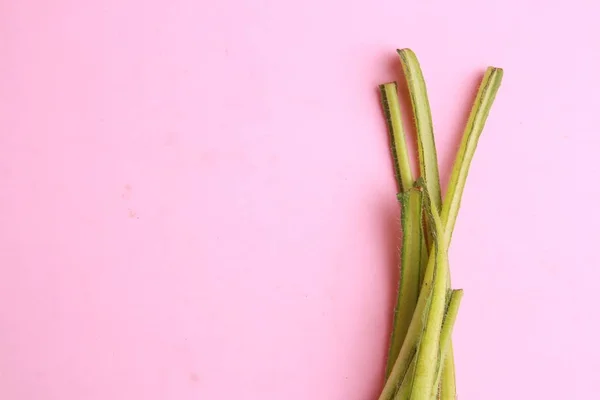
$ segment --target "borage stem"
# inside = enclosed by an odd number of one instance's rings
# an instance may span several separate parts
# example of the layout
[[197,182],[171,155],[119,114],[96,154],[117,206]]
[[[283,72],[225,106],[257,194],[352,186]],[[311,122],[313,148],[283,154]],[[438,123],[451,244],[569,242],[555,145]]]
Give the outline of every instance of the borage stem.
[[405,77],[412,106],[416,131],[420,176],[425,179],[425,183],[431,196],[431,202],[438,212],[440,211],[442,202],[437,157],[434,138],[432,118],[426,86],[420,65],[414,52],[409,49],[401,49],[396,52],[398,52]]
[[435,374],[439,361],[441,331],[446,309],[448,270],[447,245],[442,234],[444,229],[439,213],[434,207],[426,188],[424,188],[424,207],[431,230],[433,240],[432,253],[430,257],[435,257],[435,266],[433,273],[430,304],[426,316],[423,333],[419,342],[416,358],[415,370],[410,399],[415,400],[430,400],[435,378]]
[[[446,200],[442,207],[441,220],[444,227],[444,241],[449,245],[460,204],[460,199],[463,191],[471,160],[477,145],[478,139],[485,124],[486,119],[502,79],[502,69],[489,67],[481,84],[464,133],[458,155],[452,170],[451,179],[446,196]],[[378,400],[388,400],[392,399],[400,382],[400,378],[405,376],[413,352],[417,345],[423,324],[423,316],[432,281],[435,264],[435,258],[430,255],[417,305],[405,339],[399,354]]]
[[397,183],[400,193],[402,234],[401,261],[400,274],[397,292],[397,301],[394,311],[393,325],[386,368],[386,377],[389,375],[402,345],[415,308],[420,290],[424,252],[422,248],[421,205],[421,192],[412,189],[413,181],[409,156],[402,121],[396,82],[391,82],[380,86],[381,99],[390,137],[390,144]]
[[414,182],[412,175],[410,162],[401,115],[400,105],[398,100],[397,85],[395,82],[391,82],[379,86],[383,109],[388,129],[395,173],[399,191],[401,193],[411,188]]
[[402,242],[401,255],[401,264],[397,303],[394,315],[393,329],[390,343],[390,347],[386,372],[387,378],[397,358],[409,327],[417,303],[420,290],[420,272],[422,261],[422,227],[421,223],[422,205],[422,191],[412,189],[398,195],[401,205]]
[[[436,373],[433,387],[435,390],[430,400],[436,400],[438,397],[438,388],[439,388],[442,375],[442,371],[445,359],[449,356],[449,352],[450,348],[452,331],[457,317],[458,311],[463,295],[463,290],[461,289],[451,291],[445,317],[442,327],[440,338],[440,346],[441,350],[440,359]],[[451,399],[455,400],[456,395],[454,392],[454,397]],[[446,392],[447,396],[450,392]]]

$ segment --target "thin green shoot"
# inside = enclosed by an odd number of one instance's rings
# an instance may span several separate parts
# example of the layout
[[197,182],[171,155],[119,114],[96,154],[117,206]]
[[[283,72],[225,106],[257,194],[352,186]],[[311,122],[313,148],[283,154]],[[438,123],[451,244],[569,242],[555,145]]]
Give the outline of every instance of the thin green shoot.
[[411,188],[414,182],[412,174],[409,156],[401,115],[396,82],[390,82],[379,86],[381,96],[381,100],[389,134],[395,174],[400,194],[401,193]]
[[430,400],[433,389],[436,371],[438,367],[440,350],[440,339],[443,322],[446,310],[447,287],[448,271],[447,244],[442,237],[444,228],[439,214],[431,202],[426,188],[424,188],[424,209],[430,223],[433,241],[432,254],[435,258],[435,267],[433,272],[432,291],[429,309],[427,313],[422,336],[419,342],[410,399],[415,400]]
[[[460,198],[463,191],[471,160],[477,145],[478,139],[485,124],[486,119],[502,79],[502,69],[489,67],[481,84],[463,137],[458,156],[454,165],[445,201],[442,208],[441,219],[444,226],[444,241],[449,245],[460,204]],[[411,355],[417,345],[423,324],[423,315],[428,297],[431,292],[431,286],[435,264],[435,257],[430,256],[427,266],[418,302],[405,339],[397,359],[392,369],[380,396],[378,400],[390,400],[394,395],[400,379],[405,375],[409,365]]]
[[424,244],[422,238],[422,191],[412,189],[398,195],[401,206],[402,241],[401,254],[401,265],[397,301],[394,314],[393,327],[386,370],[386,377],[388,376],[397,358],[409,327],[417,303],[420,290],[420,278],[423,252],[421,248]]
[[426,85],[419,62],[414,52],[409,49],[399,49],[398,52],[405,77],[412,106],[416,131],[420,175],[425,181],[427,185],[427,189],[431,195],[433,207],[440,213],[442,202],[437,157],[434,138],[432,118]]
[[[442,366],[447,357],[449,357],[449,352],[451,348],[451,340],[452,332],[457,317],[458,311],[463,295],[463,289],[458,289],[456,290],[452,290],[449,296],[449,300],[440,336],[440,346],[441,350],[440,359],[436,373],[433,388],[436,389],[431,398],[431,400],[436,400],[438,397],[438,390],[442,376]],[[440,391],[440,398],[443,398],[455,400],[456,398],[456,392],[452,393],[442,387]]]

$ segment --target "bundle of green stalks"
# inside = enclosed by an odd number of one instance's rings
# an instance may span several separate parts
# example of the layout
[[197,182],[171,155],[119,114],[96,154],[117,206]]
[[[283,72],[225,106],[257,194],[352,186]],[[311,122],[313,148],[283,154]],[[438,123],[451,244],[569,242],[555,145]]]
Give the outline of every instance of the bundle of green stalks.
[[400,275],[386,370],[386,381],[379,400],[453,400],[457,399],[454,360],[451,336],[463,293],[461,289],[453,289],[450,282],[448,250],[469,168],[480,136],[503,76],[502,68],[488,67],[480,85],[467,122],[445,195],[442,201],[432,120],[426,86],[418,60],[411,49],[403,49],[398,52],[411,103],[415,126],[419,169],[418,177],[413,174],[403,126],[396,81],[380,85],[381,98],[389,132],[396,179],[398,184],[402,234]]

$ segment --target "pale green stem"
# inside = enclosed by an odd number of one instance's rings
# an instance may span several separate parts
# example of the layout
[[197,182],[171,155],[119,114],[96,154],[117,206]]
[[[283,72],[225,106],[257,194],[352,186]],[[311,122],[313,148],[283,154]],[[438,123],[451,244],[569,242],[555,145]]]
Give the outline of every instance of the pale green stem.
[[[446,240],[450,242],[453,230],[460,206],[460,202],[466,181],[466,177],[481,134],[503,77],[503,69],[490,67],[486,71],[470,114],[456,159],[445,198],[447,203],[450,198],[449,206],[442,209],[442,219],[447,225],[446,231],[447,235]],[[440,400],[456,400],[456,384],[453,349],[450,343],[448,356],[445,360],[442,377]]]
[[401,252],[401,265],[397,299],[394,316],[392,333],[386,370],[386,377],[388,376],[396,360],[405,337],[417,303],[420,289],[420,275],[422,250],[421,252],[422,239],[421,232],[422,192],[412,189],[398,196],[401,204],[402,243]]
[[448,267],[447,244],[443,239],[443,235],[437,235],[437,232],[443,233],[444,228],[440,217],[433,204],[428,203],[430,198],[426,193],[424,197],[425,201],[425,209],[429,217],[430,224],[433,228],[432,235],[434,241],[433,248],[433,253],[436,259],[432,287],[431,302],[424,326],[424,330],[418,348],[415,369],[410,398],[412,400],[430,400],[433,388],[437,366],[439,362],[441,331],[446,309]]
[[483,130],[490,110],[502,80],[503,74],[503,70],[499,68],[489,67],[485,73],[469,116],[468,120],[455,161],[452,171],[441,214],[441,217],[446,227],[445,234],[445,240],[449,242],[451,238],[458,213],[464,188],[470,165],[478,143],[479,138]]
[[389,133],[395,173],[399,191],[406,194],[401,201],[402,230],[403,236],[402,241],[400,277],[397,294],[397,302],[394,312],[393,328],[391,337],[386,369],[386,378],[391,370],[397,357],[407,332],[418,297],[421,281],[423,260],[421,222],[421,194],[411,189],[414,183],[411,168],[407,144],[403,127],[396,83],[392,82],[380,85],[381,99]]
[[[436,389],[439,388],[442,375],[441,367],[451,351],[451,341],[452,331],[457,317],[458,311],[463,295],[463,289],[458,289],[456,290],[452,290],[449,302],[443,324],[440,337],[440,345],[441,349],[440,362],[437,369],[433,387]],[[442,386],[440,398],[456,400],[456,393],[447,392]],[[433,395],[432,394],[431,400],[437,400],[437,389]]]
[[450,400],[456,400],[456,383],[455,372],[454,355],[452,342],[450,342],[448,346],[448,350],[446,358],[444,359],[444,363],[442,371],[440,394],[439,399]]
[[425,82],[419,62],[414,52],[409,49],[399,49],[398,52],[405,77],[412,106],[417,136],[417,142],[420,174],[425,180],[427,187],[432,199],[432,203],[435,209],[439,212],[442,204],[440,184],[436,149],[435,145],[431,112]]
[[[442,204],[437,155],[434,137],[432,120],[426,85],[418,59],[413,51],[409,49],[402,49],[398,51],[406,80],[412,104],[416,130],[419,159],[419,168],[421,176],[425,179],[428,190],[432,197],[432,203],[438,212],[441,212]],[[451,350],[451,356],[446,360],[445,373],[448,377],[454,377],[454,367],[453,354]],[[424,239],[427,249],[431,249],[431,227],[424,221],[425,228]],[[448,279],[447,287],[450,287],[450,279]],[[422,267],[424,273],[427,266]]]
[[399,388],[394,397],[394,400],[409,400],[410,398],[412,383],[414,376],[416,361],[416,357],[413,357],[409,365],[406,375],[401,383]]
[[[437,366],[435,382],[432,388],[438,388],[440,384],[441,374],[440,366],[446,356],[447,357],[450,350],[451,339],[451,335],[463,294],[462,288],[457,290],[452,290],[448,297],[448,304],[442,327],[440,338],[440,348],[441,350],[440,361]],[[415,364],[416,358],[412,357],[407,373],[402,382],[393,400],[408,400],[410,397],[410,391],[415,370]],[[437,400],[439,396],[436,389],[432,394],[431,400]]]
[[[441,211],[442,204],[437,155],[434,137],[432,120],[426,85],[418,59],[413,51],[409,49],[402,49],[398,51],[406,80],[412,104],[416,131],[420,174],[426,181],[427,187],[432,197],[432,202],[437,210]],[[446,360],[445,375],[453,378],[454,372],[453,352],[450,351],[451,356]],[[432,241],[430,228],[425,220],[424,240],[426,249],[430,249]],[[422,276],[425,272],[426,264],[422,268]]]
[[[486,73],[478,92],[461,144],[458,157],[453,167],[450,184],[447,191],[446,200],[443,204],[441,217],[444,228],[444,241],[449,245],[460,204],[460,200],[471,160],[490,108],[501,82],[502,76],[502,69],[490,67]],[[410,356],[416,347],[423,324],[423,315],[428,297],[431,292],[431,287],[435,265],[435,257],[430,256],[418,302],[405,339],[396,362],[378,400],[391,400],[399,383],[399,379],[405,375],[410,360]]]
[[411,188],[414,182],[411,170],[410,160],[403,127],[397,89],[397,85],[394,81],[379,86],[383,108],[391,143],[391,150],[393,159],[396,178],[399,190],[401,193]]

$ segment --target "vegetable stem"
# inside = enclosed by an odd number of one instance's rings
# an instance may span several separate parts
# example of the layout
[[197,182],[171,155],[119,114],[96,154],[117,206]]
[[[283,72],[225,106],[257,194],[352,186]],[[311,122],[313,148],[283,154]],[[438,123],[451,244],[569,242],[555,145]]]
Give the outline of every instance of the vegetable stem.
[[388,376],[393,366],[405,337],[416,305],[423,273],[422,266],[426,261],[427,253],[422,250],[423,245],[421,221],[422,216],[421,207],[421,193],[412,189],[414,183],[411,168],[407,145],[403,127],[396,83],[390,82],[379,86],[381,99],[390,137],[390,142],[396,179],[400,193],[402,237],[400,276],[397,294],[397,302],[394,312],[393,326],[386,369],[386,377]]
[[[444,361],[450,356],[449,352],[451,351],[451,337],[453,328],[457,317],[458,311],[463,295],[463,289],[459,289],[455,290],[452,290],[449,297],[449,301],[440,336],[440,344],[441,352],[435,379],[433,386],[436,390],[430,400],[437,400],[437,390],[440,387],[440,383],[442,376]],[[453,393],[446,388],[442,387],[440,397],[442,399],[450,399],[455,400],[456,396],[455,392]]]
[[409,400],[411,392],[411,387],[414,377],[415,367],[416,361],[416,357],[412,358],[405,376],[399,388],[394,397],[394,400]]
[[[442,219],[446,225],[446,241],[450,242],[458,213],[463,192],[471,162],[475,152],[478,142],[503,77],[503,69],[490,67],[485,72],[468,119],[453,169],[445,198],[446,202],[442,210]],[[442,383],[440,400],[456,400],[456,384],[452,344],[450,344],[448,355],[445,359],[442,375]]]
[[432,254],[435,258],[435,267],[433,273],[432,291],[429,309],[426,315],[425,327],[419,344],[416,359],[415,369],[410,398],[412,400],[430,400],[433,389],[436,370],[439,366],[440,341],[442,326],[446,309],[448,267],[447,250],[447,244],[444,240],[444,236],[437,233],[443,233],[444,228],[438,212],[431,202],[431,197],[427,192],[426,185],[424,185],[424,208],[431,226],[433,241]]
[[412,175],[409,155],[402,122],[396,82],[390,82],[379,86],[383,108],[391,142],[391,150],[393,159],[395,174],[399,190],[401,193],[411,188],[414,182]]
[[[451,335],[457,315],[459,306],[463,295],[463,289],[451,290],[448,299],[448,304],[445,315],[440,337],[440,361],[437,365],[435,381],[431,400],[438,400],[438,389],[440,385],[441,371],[443,360],[447,356],[450,349],[451,339]],[[412,357],[406,374],[393,400],[409,400],[412,380],[414,375],[416,358]],[[455,400],[455,397],[451,399]]]
[[395,308],[393,327],[386,370],[386,377],[388,376],[397,358],[409,327],[417,302],[420,290],[420,279],[422,260],[422,228],[421,224],[422,214],[422,192],[412,189],[398,195],[401,205],[402,244],[401,253],[401,265],[398,289],[397,304]]
[[417,137],[417,141],[420,175],[424,179],[431,197],[431,201],[435,209],[439,212],[442,204],[440,184],[436,149],[435,145],[431,112],[425,82],[419,62],[414,52],[409,49],[397,49],[399,55],[402,67],[406,80],[413,111]]
[[489,67],[485,73],[476,96],[475,101],[470,113],[452,171],[441,215],[442,220],[446,226],[445,233],[445,238],[448,242],[451,238],[460,206],[462,196],[471,162],[477,146],[479,138],[481,134],[503,77],[503,70],[499,68]]
[[[425,179],[427,188],[432,197],[432,202],[437,211],[441,213],[442,203],[438,165],[431,113],[425,81],[422,72],[418,59],[413,51],[409,49],[402,49],[398,51],[412,103],[417,139],[420,176]],[[448,379],[454,379],[454,367],[453,352],[450,348],[450,357],[447,358],[444,370]],[[424,240],[426,244],[425,249],[430,250],[432,245],[431,228],[425,219],[424,224]],[[423,273],[426,269],[426,264],[422,267]],[[448,286],[450,288],[450,279],[447,278]]]
[[455,368],[453,346],[451,340],[448,345],[447,354],[443,361],[443,364],[441,372],[441,383],[437,386],[439,386],[439,400],[456,400],[456,387]]
[[[443,204],[440,218],[443,226],[443,238],[445,245],[449,246],[452,233],[460,206],[460,202],[471,161],[490,109],[501,82],[503,73],[499,68],[489,67],[479,88],[461,143],[457,158],[453,167],[450,183],[446,195],[446,200]],[[378,400],[390,400],[394,395],[400,378],[406,374],[411,354],[417,345],[423,324],[423,317],[428,296],[431,292],[431,285],[434,272],[436,256],[430,255],[417,305],[406,336],[401,349],[380,396]]]

